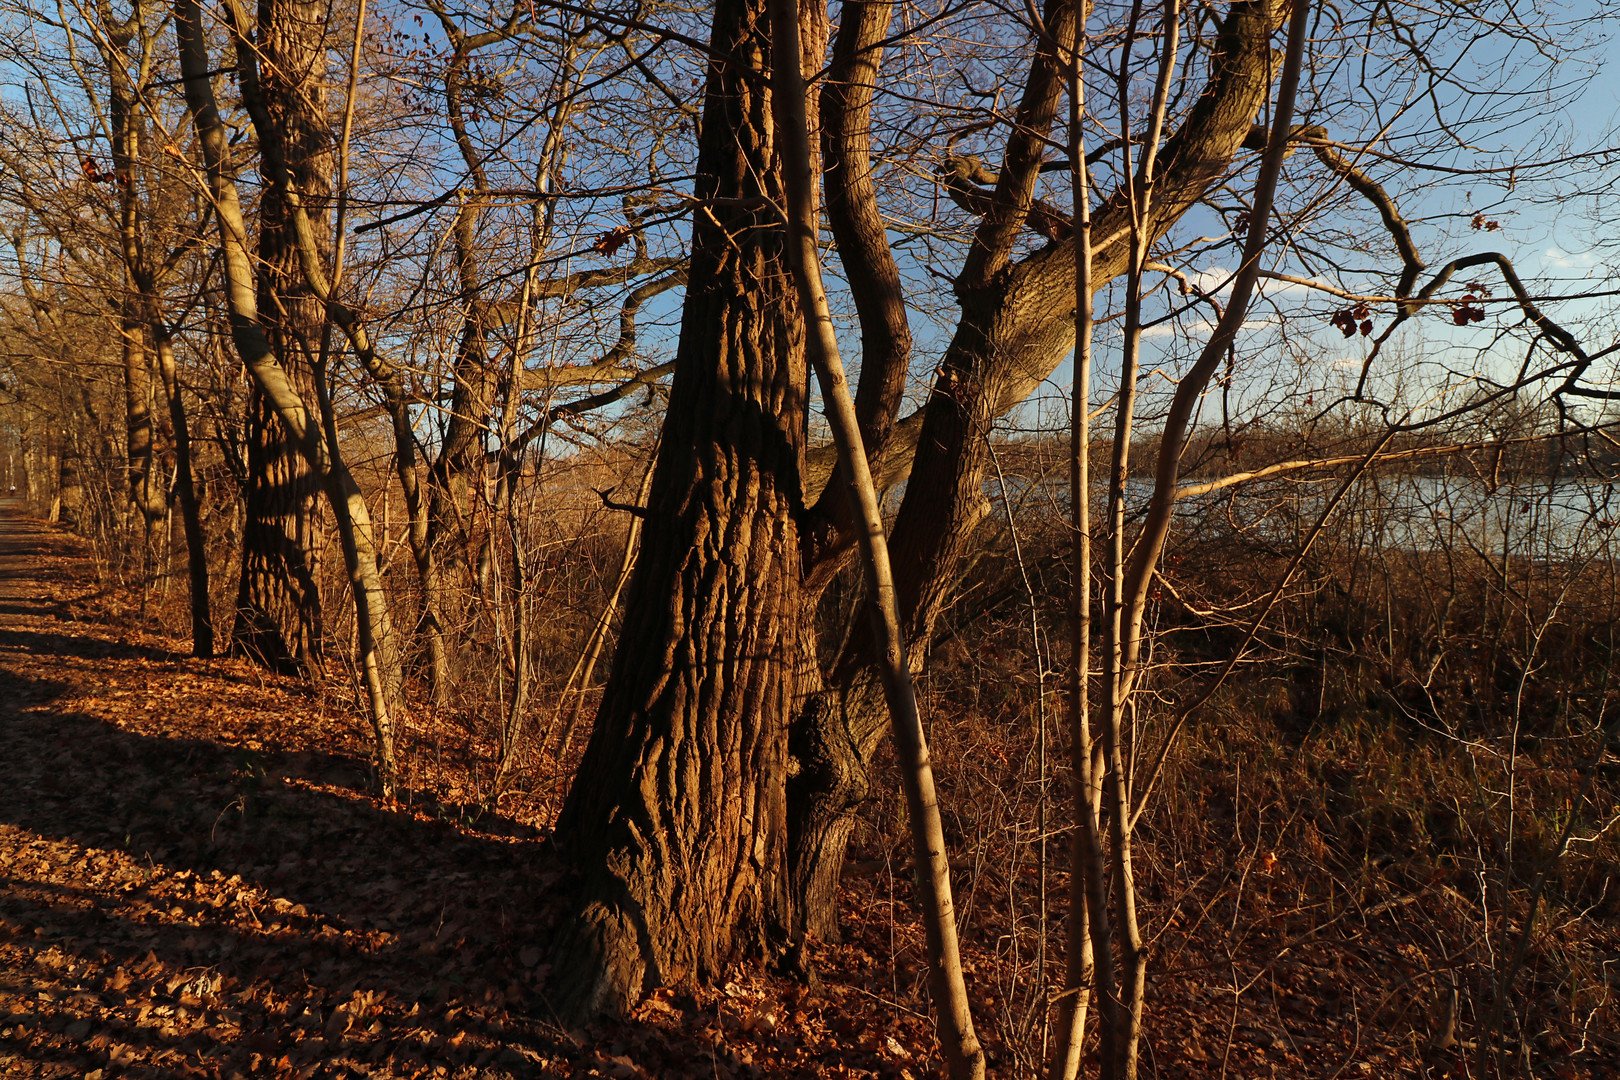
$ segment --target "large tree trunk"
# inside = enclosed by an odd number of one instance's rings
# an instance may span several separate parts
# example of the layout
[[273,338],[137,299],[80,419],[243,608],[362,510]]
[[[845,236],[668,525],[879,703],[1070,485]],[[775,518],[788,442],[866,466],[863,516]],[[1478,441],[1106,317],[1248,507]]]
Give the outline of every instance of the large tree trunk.
[[[319,587],[320,554],[324,543],[324,512],[320,498],[320,483],[287,434],[273,406],[256,384],[250,393],[247,437],[248,461],[241,578],[231,647],[272,669],[290,674],[318,669],[323,632]],[[306,401],[315,395],[307,364],[295,361],[287,364],[289,381]]]
[[846,504],[858,507],[855,517],[874,634],[881,644],[876,665],[884,686],[908,809],[938,1038],[951,1080],[984,1080],[986,1061],[974,1031],[959,949],[946,844],[927,744],[901,628],[877,490],[861,435],[861,425],[842,362],[819,264],[819,217],[814,205],[817,186],[798,33],[798,0],[773,0],[771,11],[775,19],[772,93],[786,193],[785,208],[789,235],[788,256],[808,325],[807,347],[839,454],[839,471],[846,490]]
[[[838,246],[860,321],[862,370],[855,406],[861,438],[873,472],[881,471],[908,374],[912,345],[903,286],[879,205],[871,158],[871,108],[892,16],[892,3],[868,2],[844,7],[820,99],[827,221]],[[807,640],[807,654],[801,658],[801,705],[790,731],[790,749],[795,767],[789,786],[789,861],[798,940],[838,941],[837,891],[844,854],[860,808],[870,790],[869,763],[887,729],[881,686],[869,664],[857,667],[824,685],[820,661]],[[814,612],[822,593],[854,553],[856,510],[839,483],[830,483],[809,514],[803,626],[815,625]],[[850,709],[872,723],[851,722]]]
[[[242,570],[232,648],[279,670],[319,671],[322,645],[322,617],[319,592],[320,562],[326,534],[321,479],[298,448],[260,386],[253,385],[248,406],[248,477]],[[262,0],[257,16],[263,97],[283,144],[279,149],[302,196],[306,212],[320,219],[329,201],[332,164],[325,102],[324,5],[303,0]],[[261,196],[257,290],[259,318],[294,391],[307,403],[317,399],[311,351],[321,341],[325,308],[306,285],[284,190],[267,184]]]
[[[785,260],[783,229],[767,201],[781,206],[781,179],[767,89],[769,27],[764,0],[717,0],[699,161],[692,261],[672,393],[650,496],[644,545],[630,585],[624,627],[589,745],[558,823],[555,842],[577,872],[570,910],[555,944],[559,1012],[572,1018],[629,1007],[653,986],[715,978],[732,958],[787,930],[790,914],[784,861],[787,724],[793,702],[800,608],[798,533],[793,514],[799,500],[806,410],[803,328]],[[804,39],[824,43],[823,13],[811,11]]]

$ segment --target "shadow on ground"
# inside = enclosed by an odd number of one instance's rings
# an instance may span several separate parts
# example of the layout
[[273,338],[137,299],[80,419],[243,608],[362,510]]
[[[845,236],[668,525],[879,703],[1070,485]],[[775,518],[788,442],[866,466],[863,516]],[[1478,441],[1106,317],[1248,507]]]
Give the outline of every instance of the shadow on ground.
[[[750,1067],[728,1050],[625,1024],[570,1035],[551,1022],[541,944],[548,930],[545,899],[558,876],[536,830],[489,814],[472,829],[372,796],[366,762],[355,755],[298,749],[254,751],[229,740],[153,735],[171,724],[150,701],[185,663],[173,650],[106,640],[107,629],[63,623],[37,586],[64,547],[40,527],[0,529],[0,924],[0,1075],[24,1077],[327,1076],[614,1076],[749,1075]],[[105,683],[141,687],[144,672],[158,685],[121,700],[132,715],[86,711]]]

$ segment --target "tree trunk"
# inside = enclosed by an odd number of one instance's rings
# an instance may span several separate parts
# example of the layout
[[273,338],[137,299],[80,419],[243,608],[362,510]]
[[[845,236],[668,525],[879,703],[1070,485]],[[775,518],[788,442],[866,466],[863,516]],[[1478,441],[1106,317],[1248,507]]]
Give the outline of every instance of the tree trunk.
[[[865,725],[852,725],[843,713],[850,695],[828,687],[805,696],[792,723],[788,748],[797,769],[786,787],[789,809],[788,836],[797,938],[832,942],[841,941],[836,900],[844,856],[860,808],[870,792],[869,763],[884,728],[874,725],[870,748],[855,743],[854,732]],[[866,692],[860,705],[874,718],[881,717],[883,706],[874,681],[867,675],[862,688]]]
[[65,433],[59,437],[52,437],[48,419],[43,427],[40,478],[41,497],[39,501],[39,511],[47,521],[60,523],[62,502],[62,468],[61,461],[66,445]]
[[[276,410],[256,383],[248,401],[248,472],[242,565],[233,648],[278,671],[320,671],[322,643],[322,616],[319,592],[320,565],[326,530],[320,478],[289,436]],[[303,0],[262,0],[258,12],[257,46],[261,59],[263,96],[282,144],[279,149],[311,215],[324,215],[329,196],[332,165],[325,101],[324,5]],[[260,204],[257,288],[259,318],[276,357],[300,397],[308,403],[317,398],[311,349],[320,341],[325,319],[324,307],[305,283],[285,192],[276,184],[265,185]]]
[[1073,579],[1068,598],[1069,663],[1065,691],[1069,737],[1071,809],[1075,819],[1069,835],[1069,912],[1065,928],[1066,964],[1047,1076],[1049,1080],[1077,1080],[1080,1069],[1096,966],[1089,914],[1092,899],[1087,884],[1102,880],[1100,874],[1083,870],[1088,864],[1095,868],[1094,843],[1099,825],[1092,811],[1099,801],[1093,797],[1092,743],[1089,702],[1091,675],[1090,639],[1091,630],[1090,395],[1093,360],[1093,339],[1090,177],[1085,161],[1083,57],[1086,39],[1082,25],[1070,57],[1068,124],[1073,233],[1077,257],[1074,374],[1070,400],[1069,517]]
[[[458,666],[456,643],[443,632],[448,588],[447,573],[454,574],[454,587],[472,587],[472,570],[465,553],[470,541],[467,517],[475,504],[474,485],[483,485],[486,469],[484,443],[494,399],[494,382],[488,365],[487,336],[481,321],[476,269],[463,267],[462,289],[471,291],[454,367],[451,409],[440,451],[432,465],[426,512],[425,539],[417,559],[423,595],[418,620],[427,645],[433,699],[436,704],[447,704]],[[474,260],[475,227],[465,206],[454,225],[459,256],[464,260]],[[493,531],[497,526],[492,517],[487,527]]]
[[[902,283],[888,240],[871,163],[871,108],[892,15],[892,4],[872,1],[844,8],[820,97],[822,167],[827,219],[848,277],[861,328],[862,375],[854,403],[860,434],[872,471],[880,471],[905,386],[913,346]],[[802,702],[788,737],[795,770],[789,785],[789,862],[793,888],[796,939],[839,940],[836,900],[840,868],[857,811],[869,791],[869,763],[886,730],[881,687],[868,666],[850,672],[851,679],[824,685],[819,660],[808,640],[800,671]],[[844,485],[830,482],[808,514],[803,625],[812,626],[821,594],[854,554],[857,510]],[[873,723],[851,725],[848,713],[852,706]]]
[[24,445],[23,459],[26,494],[29,512],[36,515],[51,517],[54,501],[51,497],[50,475],[52,462],[48,447],[48,429],[42,428],[32,432]]
[[159,370],[167,399],[174,441],[176,492],[180,505],[187,550],[193,656],[203,658],[212,657],[214,649],[214,633],[210,610],[210,593],[206,538],[202,525],[200,503],[194,479],[188,418],[180,385],[171,334],[161,315],[155,311],[149,312],[149,324],[155,344]]
[[[273,405],[256,384],[249,395],[247,433],[247,487],[244,500],[243,555],[231,649],[283,674],[312,673],[319,669],[323,631],[319,587],[320,558],[324,540],[324,510],[320,502],[320,482],[288,437]],[[305,400],[313,396],[313,381],[307,364],[297,359],[288,365],[289,380]]]
[[137,303],[132,286],[124,301],[120,319],[121,356],[124,379],[127,465],[126,492],[128,507],[139,524],[143,554],[142,574],[150,574],[155,527],[166,511],[166,494],[156,474],[156,443],[152,407],[151,366],[145,326],[139,315]]
[[81,458],[76,439],[70,434],[64,433],[58,454],[59,475],[56,498],[53,503],[50,518],[76,530],[80,527],[84,501],[84,492],[81,473]]
[[104,51],[109,73],[109,118],[113,139],[113,173],[119,188],[120,249],[126,262],[126,289],[119,303],[119,330],[124,381],[127,470],[125,477],[127,507],[119,507],[121,519],[131,509],[141,531],[143,579],[150,579],[156,526],[166,510],[166,494],[157,478],[155,430],[152,413],[151,363],[136,281],[141,209],[137,184],[141,150],[141,115],[122,65],[139,13],[128,23],[105,22],[108,43]]
[[[469,137],[465,120],[463,85],[472,48],[494,34],[480,36],[471,45],[442,14],[441,21],[456,47],[445,74],[445,96],[449,124],[475,192],[458,206],[451,233],[465,314],[452,373],[452,401],[440,450],[432,465],[421,576],[423,593],[420,621],[427,640],[434,702],[445,705],[457,665],[456,644],[442,633],[446,595],[445,572],[454,572],[458,585],[472,586],[472,575],[465,551],[470,541],[465,517],[474,506],[469,476],[482,485],[486,470],[484,441],[494,400],[495,382],[489,363],[489,342],[478,243],[479,223],[484,201],[480,194],[488,187],[483,158]],[[491,516],[487,543],[493,544],[497,524]]]
[[[461,206],[453,227],[463,299],[467,308],[453,370],[451,406],[440,450],[431,467],[423,542],[415,551],[422,593],[418,626],[427,646],[431,688],[434,704],[447,705],[458,666],[456,642],[443,632],[448,595],[447,573],[455,576],[454,586],[470,588],[473,584],[471,568],[465,553],[470,541],[467,519],[475,504],[473,485],[482,486],[486,471],[486,440],[496,384],[488,365],[488,335],[483,321],[477,253],[477,202]],[[491,544],[497,525],[492,516],[488,524]]]
[[[805,417],[804,329],[785,260],[783,229],[767,201],[781,205],[781,177],[767,91],[769,23],[764,0],[716,0],[699,162],[692,260],[670,402],[649,500],[644,545],[632,577],[621,638],[593,732],[555,834],[558,849],[577,871],[569,910],[554,945],[553,969],[562,980],[554,1004],[565,1018],[625,1009],[654,986],[712,979],[736,956],[787,930],[790,914],[784,861],[787,724],[794,697],[800,606],[798,534],[793,512],[800,499]],[[823,42],[822,12],[810,12],[806,40]]]

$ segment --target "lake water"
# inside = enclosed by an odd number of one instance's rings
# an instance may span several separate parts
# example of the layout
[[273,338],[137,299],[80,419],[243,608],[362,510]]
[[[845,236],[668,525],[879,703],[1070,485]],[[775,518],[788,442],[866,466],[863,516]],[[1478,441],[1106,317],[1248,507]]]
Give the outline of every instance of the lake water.
[[[1620,538],[1620,488],[1601,481],[1523,481],[1495,486],[1474,478],[1457,476],[1375,475],[1363,478],[1345,496],[1321,541],[1350,535],[1371,546],[1401,550],[1475,549],[1487,553],[1563,562],[1588,558],[1614,558]],[[1307,535],[1342,482],[1338,477],[1315,480],[1263,480],[1177,501],[1178,529],[1217,527],[1239,531],[1258,530],[1262,536],[1286,544]],[[1143,482],[1133,496],[1145,499],[1148,485]]]

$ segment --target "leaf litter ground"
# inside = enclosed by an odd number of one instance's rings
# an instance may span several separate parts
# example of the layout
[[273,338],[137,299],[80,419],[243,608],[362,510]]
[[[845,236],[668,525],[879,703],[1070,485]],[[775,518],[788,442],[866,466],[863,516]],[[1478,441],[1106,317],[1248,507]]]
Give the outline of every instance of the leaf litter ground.
[[[544,898],[553,880],[542,842],[555,799],[518,798],[510,815],[460,813],[455,797],[475,787],[455,732],[436,732],[433,791],[385,802],[369,784],[364,723],[327,697],[233,659],[191,660],[177,641],[131,628],[114,595],[100,591],[76,542],[59,530],[14,516],[0,517],[0,1049],[0,1074],[9,1077],[669,1077],[921,1077],[941,1075],[928,1024],[921,936],[900,869],[851,874],[843,894],[844,943],[818,947],[819,990],[748,968],[718,988],[656,993],[631,1018],[567,1032],[553,1023],[545,1005]],[[1409,1023],[1376,1023],[1390,953],[1361,933],[1293,938],[1258,919],[1241,962],[1199,908],[1206,896],[1191,888],[1164,907],[1168,925],[1188,935],[1150,991],[1148,1075],[1184,1077],[1466,1075],[1461,1056],[1424,1052]],[[984,916],[964,955],[994,1075],[1030,1075],[1032,1065],[994,916]],[[971,903],[988,912],[1007,897],[989,874],[973,877]],[[1617,1075],[1592,1054],[1549,1075]]]

